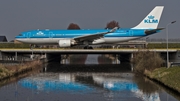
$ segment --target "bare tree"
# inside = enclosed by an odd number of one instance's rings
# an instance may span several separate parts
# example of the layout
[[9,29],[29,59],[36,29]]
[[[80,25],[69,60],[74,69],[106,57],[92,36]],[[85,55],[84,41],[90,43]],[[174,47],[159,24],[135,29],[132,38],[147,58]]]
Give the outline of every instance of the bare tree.
[[119,23],[113,20],[114,21],[112,21],[108,23],[107,24],[105,29],[114,29],[112,28],[116,27],[120,28]]
[[70,23],[67,29],[70,30],[77,29],[81,29],[78,25],[74,23]]

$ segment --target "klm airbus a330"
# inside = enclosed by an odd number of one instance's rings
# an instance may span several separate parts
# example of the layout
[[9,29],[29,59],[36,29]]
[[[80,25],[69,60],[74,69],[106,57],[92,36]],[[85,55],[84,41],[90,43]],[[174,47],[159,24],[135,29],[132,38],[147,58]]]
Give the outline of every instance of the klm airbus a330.
[[128,29],[119,29],[116,27],[111,30],[107,29],[94,30],[90,29],[86,30],[35,30],[23,32],[18,36],[15,37],[16,39],[17,40],[24,43],[35,44],[45,44],[43,45],[52,44],[56,44],[60,46],[61,47],[70,47],[80,45],[85,45],[84,49],[85,48],[90,48],[90,45],[101,44],[112,44],[116,43],[123,42],[136,39],[150,35],[161,31],[163,28],[157,28],[158,24],[159,24],[162,13],[164,7],[162,6],[156,6],[138,25],[132,28]]

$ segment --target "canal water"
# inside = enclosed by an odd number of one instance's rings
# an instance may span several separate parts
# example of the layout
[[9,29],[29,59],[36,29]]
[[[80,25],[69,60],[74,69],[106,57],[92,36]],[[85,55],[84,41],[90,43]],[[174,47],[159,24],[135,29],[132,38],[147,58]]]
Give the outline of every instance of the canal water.
[[180,100],[179,95],[173,92],[158,84],[153,82],[146,78],[140,75],[134,75],[132,65],[128,63],[121,63],[112,55],[75,55],[73,56],[69,56],[62,62],[65,64],[53,63],[45,64],[42,69],[39,69],[23,75],[19,77],[10,79],[5,81],[1,81],[0,86],[0,101],[176,101]]

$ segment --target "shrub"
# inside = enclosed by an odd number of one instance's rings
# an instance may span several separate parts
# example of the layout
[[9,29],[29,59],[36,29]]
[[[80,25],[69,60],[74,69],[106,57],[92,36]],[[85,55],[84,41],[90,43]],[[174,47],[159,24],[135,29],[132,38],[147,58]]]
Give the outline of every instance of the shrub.
[[2,68],[0,68],[0,73],[3,72]]
[[151,71],[155,69],[156,68],[162,67],[161,66],[163,62],[163,60],[158,53],[149,51],[150,50],[139,50],[139,51],[135,53],[133,59],[132,57],[131,61],[134,66],[134,68],[135,72],[142,73],[144,73],[145,70],[147,70]]

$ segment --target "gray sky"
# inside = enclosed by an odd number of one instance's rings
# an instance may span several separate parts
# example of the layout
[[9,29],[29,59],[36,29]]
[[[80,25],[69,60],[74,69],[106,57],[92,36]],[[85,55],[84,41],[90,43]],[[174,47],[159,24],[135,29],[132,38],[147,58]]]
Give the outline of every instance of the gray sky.
[[[83,29],[94,29],[105,28],[107,22],[114,20],[119,22],[121,28],[130,28],[136,26],[154,7],[159,5],[165,6],[165,8],[160,22],[159,27],[164,27],[171,21],[175,20],[178,21],[174,24],[169,26],[169,38],[180,38],[179,27],[180,29],[180,0],[0,0],[0,35],[5,35],[9,41],[14,39],[15,36],[24,31],[36,29],[66,29],[70,23],[75,23],[79,25]],[[159,33],[150,37],[157,38],[166,38],[166,32],[165,30]]]

